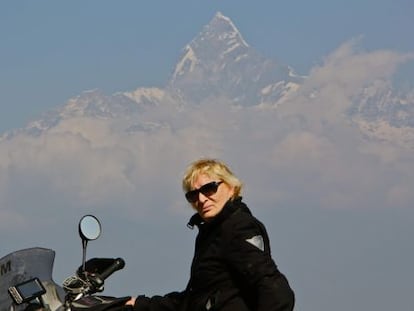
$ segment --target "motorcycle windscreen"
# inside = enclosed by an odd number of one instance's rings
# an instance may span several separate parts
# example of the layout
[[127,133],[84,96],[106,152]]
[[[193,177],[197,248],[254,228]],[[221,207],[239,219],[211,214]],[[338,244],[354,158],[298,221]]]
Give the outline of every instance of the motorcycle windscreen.
[[37,277],[43,284],[47,292],[45,295],[45,302],[51,305],[52,309],[59,304],[62,289],[57,286],[52,279],[53,265],[55,256],[55,252],[50,249],[36,247],[36,248],[23,249],[9,254],[0,259],[0,311],[10,310],[10,307],[14,304],[8,292],[9,287],[14,286],[32,278]]

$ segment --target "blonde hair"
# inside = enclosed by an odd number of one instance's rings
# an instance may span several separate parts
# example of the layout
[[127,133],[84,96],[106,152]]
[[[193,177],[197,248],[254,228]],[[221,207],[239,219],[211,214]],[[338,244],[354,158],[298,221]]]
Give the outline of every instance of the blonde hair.
[[243,185],[241,181],[235,176],[226,164],[219,160],[210,158],[202,158],[190,164],[187,168],[184,175],[182,182],[182,187],[185,193],[192,190],[192,186],[195,181],[199,176],[204,174],[212,178],[216,178],[222,181],[228,185],[234,188],[234,193],[231,199],[241,196],[242,189]]

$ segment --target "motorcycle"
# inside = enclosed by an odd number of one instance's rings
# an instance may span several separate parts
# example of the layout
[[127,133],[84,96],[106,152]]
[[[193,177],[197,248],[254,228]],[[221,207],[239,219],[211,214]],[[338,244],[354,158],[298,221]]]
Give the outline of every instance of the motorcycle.
[[116,297],[96,295],[104,290],[105,280],[115,272],[124,268],[126,262],[121,258],[93,258],[86,260],[87,243],[97,239],[101,234],[101,223],[94,215],[84,215],[79,222],[78,229],[82,242],[82,263],[72,276],[66,278],[61,287],[52,280],[52,272],[55,253],[52,249],[38,248],[26,249],[14,252],[0,259],[0,311],[33,311],[37,310],[46,311],[100,311],[124,307],[130,296]]

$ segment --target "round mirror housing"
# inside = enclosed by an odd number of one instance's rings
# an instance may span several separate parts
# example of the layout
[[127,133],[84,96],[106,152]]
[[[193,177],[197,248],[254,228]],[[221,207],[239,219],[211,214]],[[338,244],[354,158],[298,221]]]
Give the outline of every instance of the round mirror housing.
[[79,233],[82,239],[86,241],[95,240],[100,236],[101,232],[101,225],[99,221],[95,216],[91,215],[86,215],[81,218],[81,219],[79,223]]

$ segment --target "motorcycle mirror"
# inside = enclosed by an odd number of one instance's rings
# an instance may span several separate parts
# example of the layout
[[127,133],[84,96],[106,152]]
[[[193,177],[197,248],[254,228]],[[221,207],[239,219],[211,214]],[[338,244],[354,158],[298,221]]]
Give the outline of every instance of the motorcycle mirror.
[[99,221],[95,216],[91,215],[86,215],[81,218],[81,219],[79,223],[79,233],[83,241],[84,240],[88,241],[92,240],[95,240],[100,236],[101,232],[101,225]]
[[82,259],[82,271],[85,271],[86,253],[87,245],[88,241],[95,240],[100,236],[101,232],[101,225],[99,221],[95,216],[91,215],[86,215],[81,218],[78,228],[79,230],[79,234],[82,240],[82,246],[83,250]]

